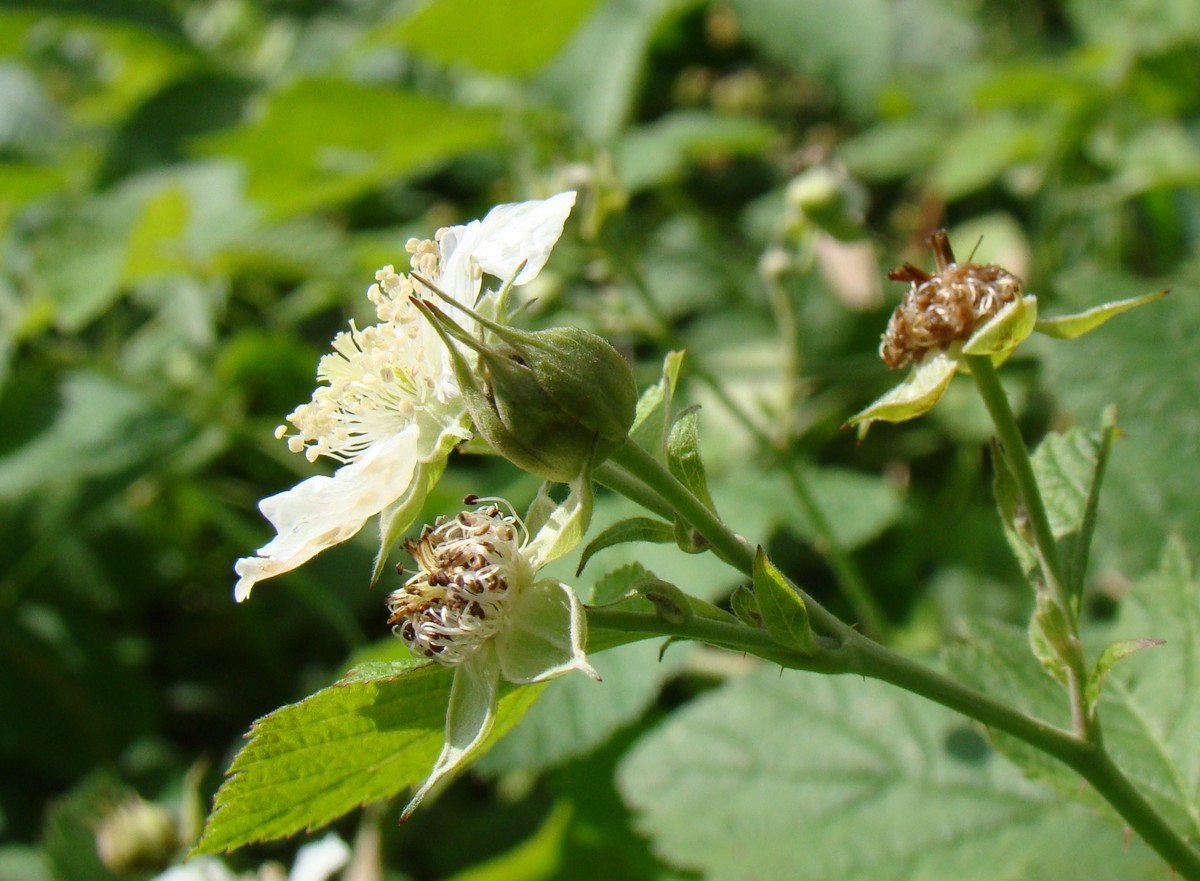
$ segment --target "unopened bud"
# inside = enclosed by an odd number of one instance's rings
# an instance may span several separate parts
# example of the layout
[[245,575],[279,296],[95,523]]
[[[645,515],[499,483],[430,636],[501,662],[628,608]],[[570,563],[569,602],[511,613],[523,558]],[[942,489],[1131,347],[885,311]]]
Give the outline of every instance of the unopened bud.
[[[472,311],[466,310],[496,337],[495,341],[484,342],[466,333],[441,310],[427,300],[414,300],[446,341],[457,377],[475,428],[495,450],[520,467],[545,479],[569,483],[590,463],[600,462],[625,440],[635,414],[637,390],[630,366],[606,340],[580,328],[562,327],[530,332],[500,325]],[[478,367],[473,370],[451,339],[478,353]]]

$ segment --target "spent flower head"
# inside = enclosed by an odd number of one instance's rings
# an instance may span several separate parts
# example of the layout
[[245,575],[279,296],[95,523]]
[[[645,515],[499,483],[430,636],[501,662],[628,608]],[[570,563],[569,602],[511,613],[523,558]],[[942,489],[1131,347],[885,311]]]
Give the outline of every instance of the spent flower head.
[[332,476],[315,476],[259,503],[278,534],[253,556],[237,560],[235,598],[244,600],[258,581],[292,570],[325,549],[354,536],[373,515],[384,513],[380,560],[392,538],[408,526],[454,445],[470,436],[466,406],[453,364],[439,335],[413,303],[428,293],[414,278],[427,279],[454,302],[473,307],[494,294],[483,290],[484,274],[521,286],[537,277],[559,236],[576,197],[569,191],[546,199],[497,206],[481,221],[440,229],[431,241],[411,239],[407,244],[412,272],[402,274],[389,265],[379,270],[367,294],[375,307],[378,323],[362,329],[353,324],[334,338],[332,352],[321,359],[318,370],[319,385],[309,402],[297,407],[275,434],[312,461],[325,456],[341,465]]
[[956,263],[946,232],[940,229],[929,238],[937,270],[931,274],[907,263],[889,273],[889,279],[909,282],[911,286],[893,313],[880,344],[880,357],[893,369],[913,364],[907,379],[848,420],[845,426],[858,425],[860,439],[875,421],[900,422],[925,414],[936,404],[959,369],[968,369],[963,356],[985,356],[1000,364],[1034,330],[1056,338],[1072,338],[1092,330],[1116,314],[1163,296],[1167,291],[1106,303],[1079,314],[1039,320],[1036,295],[1022,295],[1022,283],[1016,276],[996,264]]
[[534,683],[577,669],[599,681],[585,654],[586,622],[580,602],[570,587],[554,579],[536,580],[539,567],[574,543],[558,539],[576,529],[579,515],[589,506],[587,482],[579,481],[566,501],[548,517],[532,541],[524,525],[503,500],[468,498],[476,507],[425,527],[417,539],[405,542],[418,567],[416,573],[388,596],[389,624],[413,653],[454,669],[444,746],[430,774],[403,812],[402,819],[408,817],[438,781],[462,765],[486,738],[494,723],[500,678],[513,683]]

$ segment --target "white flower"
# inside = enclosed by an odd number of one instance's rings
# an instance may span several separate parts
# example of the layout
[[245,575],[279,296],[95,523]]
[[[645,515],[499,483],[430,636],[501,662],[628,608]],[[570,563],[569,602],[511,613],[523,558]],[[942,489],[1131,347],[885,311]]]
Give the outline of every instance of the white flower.
[[417,573],[388,597],[389,623],[414,654],[423,655],[455,670],[447,714],[444,746],[431,771],[401,815],[408,817],[437,782],[460,766],[484,742],[494,723],[500,678],[513,683],[535,683],[578,669],[598,681],[599,677],[585,656],[586,620],[578,598],[568,586],[554,579],[535,580],[538,568],[573,545],[590,510],[587,481],[580,480],[565,504],[554,510],[535,539],[530,541],[523,523],[494,500],[482,500],[481,506],[424,529],[418,540],[405,543],[419,566]]
[[[323,455],[343,464],[332,477],[315,476],[261,502],[260,509],[278,533],[252,557],[237,560],[235,598],[244,601],[258,581],[295,569],[321,551],[355,535],[369,518],[386,510],[384,543],[409,524],[396,519],[399,510],[411,519],[456,442],[470,436],[462,396],[443,342],[409,299],[422,296],[411,278],[387,266],[380,270],[367,294],[376,307],[379,323],[360,330],[353,324],[333,340],[333,352],[322,358],[317,372],[321,385],[308,403],[298,407],[275,433],[311,461]],[[542,200],[496,206],[483,220],[439,230],[433,240],[407,242],[413,271],[464,305],[475,306],[480,298],[484,273],[519,286],[533,280],[544,266],[576,199],[571,191]]]

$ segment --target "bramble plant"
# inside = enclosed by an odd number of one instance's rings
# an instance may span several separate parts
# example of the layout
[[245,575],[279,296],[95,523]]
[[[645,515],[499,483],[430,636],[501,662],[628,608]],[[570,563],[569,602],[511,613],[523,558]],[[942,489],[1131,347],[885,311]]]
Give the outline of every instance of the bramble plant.
[[[1084,581],[1106,463],[1120,428],[1111,410],[1097,431],[1050,434],[1029,453],[997,369],[1032,332],[1070,340],[1165,292],[1105,303],[1079,314],[1044,319],[1019,279],[1001,266],[956,261],[945,231],[933,234],[934,272],[907,263],[888,277],[911,284],[882,337],[880,355],[891,369],[911,365],[909,378],[847,421],[863,434],[872,423],[908,421],[932,410],[957,372],[968,372],[994,426],[995,496],[1006,533],[1035,599],[1026,639],[1039,672],[1035,708],[1012,683],[1030,675],[1009,634],[997,631],[965,646],[943,670],[914,661],[833,614],[721,517],[706,484],[694,411],[674,399],[679,357],[668,358],[663,378],[636,399],[632,372],[609,345],[581,330],[526,332],[514,329],[513,285],[531,280],[546,262],[576,195],[568,192],[543,201],[498,206],[481,222],[440,231],[432,242],[409,245],[414,270],[407,277],[383,268],[368,295],[379,308],[380,324],[339,336],[318,372],[323,384],[289,419],[300,431],[288,440],[292,449],[345,462],[335,478],[313,478],[262,505],[280,535],[238,568],[240,601],[254,581],[295,565],[358,530],[368,515],[385,512],[376,574],[419,508],[412,498],[429,492],[452,447],[472,431],[498,455],[547,480],[523,520],[503,501],[470,495],[466,508],[403,542],[418,570],[386,601],[395,647],[353,669],[341,683],[259,719],[220,790],[197,851],[209,853],[322,825],[359,804],[399,794],[425,776],[400,817],[407,818],[447,778],[477,757],[532,706],[544,681],[576,669],[599,681],[591,662],[608,648],[652,638],[692,642],[757,657],[777,667],[826,675],[855,674],[942,705],[980,724],[995,745],[1028,771],[1056,780],[1079,780],[1181,877],[1200,880],[1193,781],[1174,805],[1137,761],[1122,762],[1151,731],[1106,732],[1109,690],[1165,689],[1138,678],[1115,681],[1117,662],[1164,642],[1156,632],[1117,632],[1097,643],[1081,628]],[[604,525],[583,550],[575,578],[598,552],[622,543],[670,540],[684,553],[708,553],[747,579],[721,607],[638,566],[607,573],[589,605],[581,606],[574,588],[554,578],[537,580],[538,568],[578,546],[592,518],[593,482],[609,487],[645,509],[644,514]],[[1183,561],[1172,551],[1155,590],[1182,604],[1145,619],[1147,624],[1196,608]],[[888,721],[849,718],[840,737],[889,737]],[[1188,735],[1166,729],[1160,758],[1169,763]],[[443,745],[428,774],[421,770],[434,743],[436,718],[444,718]],[[1040,715],[1051,683],[1066,714]],[[570,484],[565,500],[554,502],[554,483]],[[1190,650],[1168,641],[1159,653]],[[713,724],[698,712],[690,724]]]

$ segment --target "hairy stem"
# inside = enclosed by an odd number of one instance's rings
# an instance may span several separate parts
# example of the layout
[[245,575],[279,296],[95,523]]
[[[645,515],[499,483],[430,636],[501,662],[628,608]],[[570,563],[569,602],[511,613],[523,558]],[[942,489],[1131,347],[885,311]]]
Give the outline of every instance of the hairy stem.
[[1078,637],[1078,613],[1070,595],[1057,545],[1036,479],[1029,454],[995,367],[989,356],[964,356],[996,430],[1001,452],[1017,485],[1034,540],[1041,571],[1050,599],[1058,608],[1069,631],[1065,640],[1059,640],[1056,646],[1060,659],[1066,668],[1073,729],[1080,737],[1098,744],[1102,740],[1098,719],[1088,711],[1086,695],[1087,670],[1081,644]]

